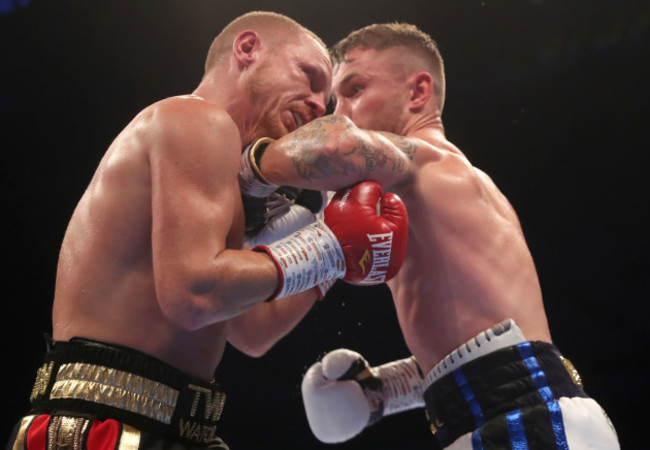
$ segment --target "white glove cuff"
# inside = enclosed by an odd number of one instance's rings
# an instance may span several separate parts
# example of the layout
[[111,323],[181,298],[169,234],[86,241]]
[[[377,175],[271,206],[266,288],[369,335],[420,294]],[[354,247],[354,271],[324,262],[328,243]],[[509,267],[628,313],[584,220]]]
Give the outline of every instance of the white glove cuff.
[[395,361],[373,368],[373,372],[382,380],[383,413],[384,416],[415,408],[424,407],[423,390],[423,377],[417,363],[413,357],[409,357],[401,360]]
[[337,279],[329,279],[317,285],[316,288],[318,292],[318,299],[316,300],[323,300],[325,296],[331,287],[335,284],[336,280]]
[[279,186],[268,181],[263,175],[256,162],[255,153],[264,148],[275,140],[265,137],[257,140],[246,147],[242,153],[239,173],[238,176],[241,192],[249,196],[263,198],[269,196],[279,188]]
[[326,224],[319,220],[268,246],[258,246],[252,250],[267,252],[272,257],[280,274],[280,284],[272,299],[282,298],[312,288],[327,280],[342,278],[346,272],[345,258],[341,247],[336,237]]

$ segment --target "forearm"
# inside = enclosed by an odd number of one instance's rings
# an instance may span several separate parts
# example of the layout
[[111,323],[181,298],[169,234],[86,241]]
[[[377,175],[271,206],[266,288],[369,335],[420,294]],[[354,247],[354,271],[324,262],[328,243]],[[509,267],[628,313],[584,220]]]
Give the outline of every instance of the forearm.
[[265,253],[249,250],[226,250],[215,260],[215,270],[218,274],[219,284],[218,288],[219,292],[214,295],[219,297],[221,305],[230,316],[238,315],[271,298],[277,288],[280,281],[277,266]]
[[173,261],[169,264],[161,261],[156,269],[156,287],[161,308],[166,315],[180,326],[189,329],[197,329],[218,322],[222,322],[240,314],[271,297],[277,288],[279,281],[277,267],[268,256],[263,253],[243,250],[224,250],[220,254],[201,263],[195,260],[193,264],[177,265]]
[[263,355],[294,328],[309,311],[317,299],[316,289],[311,289],[275,302],[265,302],[228,321],[228,341],[236,348],[249,356],[258,357]]
[[311,122],[278,140],[270,143],[258,158],[259,168],[266,179],[275,184],[322,190],[337,190],[367,179],[373,179],[385,186],[396,180],[406,168],[406,162],[412,158],[412,149],[405,145],[404,138],[384,133],[374,132],[359,129],[348,119],[342,116],[327,116]]

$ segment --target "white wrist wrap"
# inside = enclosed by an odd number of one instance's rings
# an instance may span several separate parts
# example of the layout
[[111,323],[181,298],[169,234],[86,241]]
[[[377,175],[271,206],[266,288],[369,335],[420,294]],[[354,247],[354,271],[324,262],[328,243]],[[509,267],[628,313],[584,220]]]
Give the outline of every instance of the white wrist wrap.
[[274,298],[282,298],[308,289],[318,285],[327,280],[342,278],[346,274],[345,258],[341,247],[337,239],[330,229],[322,221],[318,220],[285,238],[266,246],[256,247],[256,250],[261,249],[271,255],[281,275],[280,286]]
[[280,187],[268,181],[263,175],[256,162],[255,152],[274,141],[273,139],[264,137],[257,140],[250,144],[242,153],[239,173],[238,176],[241,192],[249,196],[263,198],[269,196]]
[[383,412],[383,416],[385,416],[415,408],[424,407],[423,390],[423,378],[417,363],[413,357],[403,359],[391,362],[371,369],[382,381]]

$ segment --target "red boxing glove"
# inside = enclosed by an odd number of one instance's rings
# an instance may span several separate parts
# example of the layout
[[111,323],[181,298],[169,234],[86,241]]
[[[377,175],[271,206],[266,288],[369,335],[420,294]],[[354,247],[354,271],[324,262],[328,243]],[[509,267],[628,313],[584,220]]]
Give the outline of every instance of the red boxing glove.
[[405,205],[395,193],[384,193],[380,185],[373,181],[363,181],[352,187],[338,191],[324,211],[325,222],[336,236],[342,248],[345,259],[346,273],[343,279],[351,284],[360,285],[376,285],[392,279],[398,272],[404,260],[408,238],[408,216]]
[[398,272],[404,260],[408,237],[408,216],[404,205],[397,195],[390,193],[384,194],[379,184],[370,180],[338,192],[324,211],[324,222],[318,221],[298,230],[290,235],[271,244],[257,246],[252,250],[266,252],[276,264],[280,277],[278,289],[270,299],[281,298],[339,278],[356,285],[378,285],[390,279]]

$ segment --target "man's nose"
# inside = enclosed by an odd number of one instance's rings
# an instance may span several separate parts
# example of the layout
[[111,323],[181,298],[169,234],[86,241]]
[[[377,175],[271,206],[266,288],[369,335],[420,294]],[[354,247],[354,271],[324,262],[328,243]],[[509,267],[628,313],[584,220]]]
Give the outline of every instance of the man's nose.
[[326,111],[326,100],[324,94],[312,94],[306,101],[309,107],[313,114],[313,118],[317,118],[323,116]]
[[343,115],[349,117],[350,117],[350,110],[345,101],[343,101],[339,100],[336,105],[334,109],[333,114],[338,115]]

